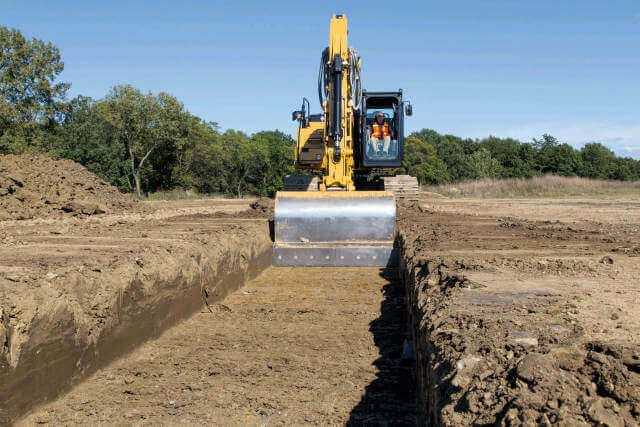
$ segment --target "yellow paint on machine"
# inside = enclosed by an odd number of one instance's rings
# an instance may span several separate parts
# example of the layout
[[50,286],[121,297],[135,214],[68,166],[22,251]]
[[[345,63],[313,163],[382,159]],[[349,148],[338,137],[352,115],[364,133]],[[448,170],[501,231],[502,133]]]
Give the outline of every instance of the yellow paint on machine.
[[289,191],[280,191],[277,196],[281,198],[302,199],[319,199],[323,198],[342,199],[350,199],[373,198],[379,199],[381,198],[394,197],[392,192],[384,191],[354,191],[350,192],[338,191],[311,192]]
[[[353,172],[355,164],[354,155],[354,139],[352,131],[355,119],[353,109],[348,95],[351,91],[350,75],[359,64],[350,64],[350,60],[348,40],[348,21],[346,16],[342,15],[332,16],[330,23],[329,34],[328,56],[331,60],[338,54],[342,59],[344,70],[342,74],[341,125],[343,132],[340,145],[341,156],[334,158],[334,142],[329,133],[330,120],[325,120],[321,122],[310,122],[308,127],[299,126],[296,159],[298,165],[303,169],[322,171],[323,175],[319,190],[324,191],[332,189],[340,189],[350,191],[355,191],[355,186],[353,180]],[[331,117],[335,114],[332,103],[327,99],[322,106],[326,118]],[[329,79],[326,84],[328,93],[333,93],[333,82]]]

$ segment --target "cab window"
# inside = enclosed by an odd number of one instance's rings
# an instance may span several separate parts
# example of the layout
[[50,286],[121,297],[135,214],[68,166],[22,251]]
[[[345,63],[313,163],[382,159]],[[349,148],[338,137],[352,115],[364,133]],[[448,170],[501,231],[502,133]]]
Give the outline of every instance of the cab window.
[[[366,124],[365,141],[365,155],[369,160],[378,161],[391,160],[397,158],[398,154],[398,133],[396,127],[395,109],[391,108],[367,108],[365,119]],[[382,123],[375,117],[380,114],[383,115]]]

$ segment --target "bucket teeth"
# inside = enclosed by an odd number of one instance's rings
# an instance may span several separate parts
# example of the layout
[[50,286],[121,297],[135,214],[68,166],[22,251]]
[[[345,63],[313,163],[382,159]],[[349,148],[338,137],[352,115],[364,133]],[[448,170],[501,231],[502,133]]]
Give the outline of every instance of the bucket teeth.
[[396,254],[393,246],[386,245],[368,246],[363,244],[354,246],[326,245],[321,245],[289,246],[283,245],[274,247],[273,260],[273,265],[278,266],[305,266],[309,267],[318,266],[352,266],[393,267],[396,263]]
[[395,232],[396,207],[393,194],[386,192],[279,192],[276,196],[274,230],[275,238],[273,264],[277,266],[375,266],[386,267],[395,263],[395,253],[393,247]]

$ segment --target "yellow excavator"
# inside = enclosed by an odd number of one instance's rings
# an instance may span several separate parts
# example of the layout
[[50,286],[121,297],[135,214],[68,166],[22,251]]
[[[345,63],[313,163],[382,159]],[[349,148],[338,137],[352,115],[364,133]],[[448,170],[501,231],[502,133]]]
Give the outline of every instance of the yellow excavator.
[[[362,89],[361,74],[361,60],[356,50],[348,46],[348,23],[346,15],[334,15],[330,21],[329,44],[322,52],[318,78],[318,93],[322,114],[310,114],[310,102],[303,97],[301,109],[293,112],[292,119],[299,122],[295,159],[297,169],[307,173],[285,177],[285,189],[276,194],[274,218],[274,240],[273,265],[280,266],[387,266],[395,262],[394,244],[396,215],[396,198],[415,199],[418,194],[418,184],[415,178],[408,176],[386,176],[401,166],[404,143],[404,117],[412,115],[412,105],[402,99],[402,90],[391,92],[368,92]],[[379,134],[373,135],[374,125],[380,125]]]

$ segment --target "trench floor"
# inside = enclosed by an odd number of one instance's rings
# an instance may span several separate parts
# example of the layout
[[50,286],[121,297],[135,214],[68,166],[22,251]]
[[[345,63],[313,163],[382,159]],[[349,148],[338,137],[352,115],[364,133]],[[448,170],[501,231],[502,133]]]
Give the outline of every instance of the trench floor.
[[401,358],[405,335],[406,315],[402,288],[392,272],[369,268],[269,268],[258,277],[220,303],[209,307],[88,378],[61,398],[37,409],[22,420],[20,424],[46,423],[83,424],[193,424],[212,423],[230,425],[327,424],[369,424],[414,425],[416,420],[413,371]]

